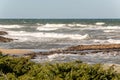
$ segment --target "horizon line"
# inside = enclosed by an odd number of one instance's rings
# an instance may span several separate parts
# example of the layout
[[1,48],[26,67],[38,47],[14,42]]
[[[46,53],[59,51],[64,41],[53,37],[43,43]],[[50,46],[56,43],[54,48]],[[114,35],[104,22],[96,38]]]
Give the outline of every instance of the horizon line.
[[120,18],[0,18],[1,19],[120,19]]

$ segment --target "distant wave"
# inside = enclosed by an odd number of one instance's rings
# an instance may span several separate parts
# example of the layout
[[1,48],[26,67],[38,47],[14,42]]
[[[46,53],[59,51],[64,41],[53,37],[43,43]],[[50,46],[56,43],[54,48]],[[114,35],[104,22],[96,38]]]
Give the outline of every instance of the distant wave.
[[41,25],[39,28],[38,26],[36,30],[43,31],[47,31],[56,30],[62,28],[66,28],[66,25],[64,24],[44,24],[46,25]]
[[106,24],[103,22],[97,22],[95,23],[97,26],[101,26]]
[[39,27],[35,30],[43,31],[47,31],[56,30],[59,28],[51,27]]
[[0,25],[0,28],[20,28],[25,26],[17,25]]
[[[71,29],[71,27],[86,27],[90,25],[80,24],[47,24],[43,25],[39,24],[39,27],[36,28],[36,30],[41,31],[50,31],[60,29],[64,28],[63,29],[65,28],[70,29]],[[74,28],[74,29],[75,29],[76,28]]]
[[106,27],[101,27],[101,29],[120,29],[120,26],[108,26]]
[[[77,29],[86,30],[110,30],[110,31],[115,30],[120,30],[120,26],[100,26],[92,25],[88,25],[88,27],[84,27],[80,28]],[[108,32],[109,32],[109,31],[105,31]]]
[[74,26],[79,27],[87,27],[89,25],[83,24],[78,23],[80,24],[76,23],[78,24],[73,23],[75,24],[67,24],[67,26],[72,27],[76,27]]

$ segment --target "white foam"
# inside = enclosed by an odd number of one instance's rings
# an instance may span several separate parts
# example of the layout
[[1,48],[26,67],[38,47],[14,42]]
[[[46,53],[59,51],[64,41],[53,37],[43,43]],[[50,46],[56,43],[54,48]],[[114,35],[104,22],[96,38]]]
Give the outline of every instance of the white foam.
[[116,30],[104,30],[103,32],[109,33],[112,32],[116,32]]
[[0,28],[20,28],[25,26],[17,25],[0,25]]
[[106,40],[110,43],[115,43],[120,44],[120,40],[110,39]]
[[[74,22],[73,24],[45,24],[45,25],[40,25],[39,27],[38,26],[36,30],[39,30],[39,31],[51,31],[51,30],[64,29],[65,28],[65,29],[72,29],[73,30],[73,29],[78,29],[78,30],[86,30],[87,29],[87,30],[108,30],[104,32],[114,32],[113,30],[119,30],[120,29],[120,26],[101,26],[104,25],[105,23],[102,23],[102,22],[97,22],[96,24],[98,25],[85,25],[85,24],[75,24]],[[74,27],[74,28],[71,28],[71,27]],[[109,31],[108,31],[109,30]]]
[[51,59],[56,58],[60,56],[65,56],[62,54],[55,54],[51,55],[48,55],[48,58]]
[[117,32],[115,31],[119,32],[120,28],[120,26],[98,26],[92,25],[88,25],[88,27],[77,28],[80,30],[103,30],[103,32]]
[[59,39],[62,38],[60,39],[64,38],[77,39],[79,40],[86,39],[90,38],[88,34],[83,35],[75,34],[68,34],[56,33],[52,33],[38,32],[32,32],[18,31],[8,31],[8,35],[5,35],[11,38],[18,39],[20,39],[22,41],[32,40],[31,41],[34,39],[35,41],[37,37],[38,41],[39,39],[48,38],[57,38]]
[[41,27],[65,27],[65,24],[44,24],[46,25],[42,25]]
[[100,44],[107,43],[108,43],[107,40],[99,40],[96,39],[92,41],[96,43],[102,43]]
[[76,26],[76,24],[67,24],[67,26],[72,27]]
[[[90,25],[81,24],[77,24],[73,23],[74,24],[48,24],[42,25],[36,28],[38,29],[35,30],[44,31],[50,31],[60,29],[73,29],[71,30],[75,29],[79,29],[75,27],[79,27],[85,28],[89,26],[90,28]],[[75,28],[70,28],[73,27]],[[80,29],[81,29],[82,28],[80,28]]]
[[56,54],[58,53],[50,55],[47,56],[49,61],[51,61],[55,60],[56,62],[56,60],[61,61],[59,60],[63,61],[62,60],[64,61],[66,59],[72,60],[70,59],[75,60],[78,58],[74,58],[79,56],[81,55],[75,54]]
[[116,30],[120,29],[120,26],[104,26],[106,27],[100,26],[102,27],[96,27],[96,29],[102,29],[107,30],[105,29],[110,30]]
[[102,22],[96,22],[95,24],[98,26],[104,25],[106,23]]
[[66,28],[66,25],[64,24],[44,24],[46,25],[41,25],[39,28],[38,26],[36,30],[42,31],[46,31],[55,30],[62,28]]
[[117,30],[115,29],[120,29],[120,26],[109,26],[101,28],[103,29],[107,29],[111,30],[112,29]]
[[43,31],[47,31],[56,30],[59,28],[51,27],[39,27],[35,30]]
[[88,25],[82,24],[76,24],[76,26],[85,27],[89,26]]
[[79,27],[87,27],[89,25],[81,24],[67,24],[67,26],[72,27],[76,27],[74,26]]
[[92,40],[96,43],[102,43],[100,44],[105,43],[110,43],[119,44],[120,42],[120,40],[110,39],[106,40]]

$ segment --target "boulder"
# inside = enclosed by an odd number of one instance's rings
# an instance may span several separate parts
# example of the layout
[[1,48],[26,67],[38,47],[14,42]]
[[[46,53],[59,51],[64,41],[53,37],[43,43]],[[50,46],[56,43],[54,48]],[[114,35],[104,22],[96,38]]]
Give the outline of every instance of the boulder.
[[0,31],[0,35],[7,35],[8,33],[4,31]]
[[0,42],[9,42],[13,41],[13,39],[0,36]]

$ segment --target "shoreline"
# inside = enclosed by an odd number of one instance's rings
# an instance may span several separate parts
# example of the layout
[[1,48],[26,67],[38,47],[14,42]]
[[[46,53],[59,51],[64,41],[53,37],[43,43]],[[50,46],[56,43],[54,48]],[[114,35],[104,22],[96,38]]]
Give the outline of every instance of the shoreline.
[[0,52],[2,52],[2,54],[13,55],[23,55],[32,53],[34,52],[29,50],[25,49],[27,50],[23,49],[6,49],[0,48]]
[[99,44],[95,45],[80,45],[68,47],[69,48],[57,49],[53,50],[45,51],[40,50],[36,51],[33,49],[29,50],[31,49],[6,49],[0,48],[0,50],[3,54],[7,54],[10,55],[8,54],[13,55],[32,55],[30,54],[39,55],[46,55],[57,54],[55,53],[60,54],[60,53],[67,54],[77,54],[84,55],[89,53],[93,53],[104,52],[104,53],[111,52],[115,51],[120,53],[120,44],[103,44],[97,45]]
[[104,54],[111,52],[115,52],[113,51],[120,53],[120,44],[103,44],[97,45],[99,44],[95,45],[79,45],[66,48],[53,50],[46,52],[37,52],[36,55],[44,55],[59,54],[77,54],[81,55],[90,54],[94,54],[100,52],[106,53]]

